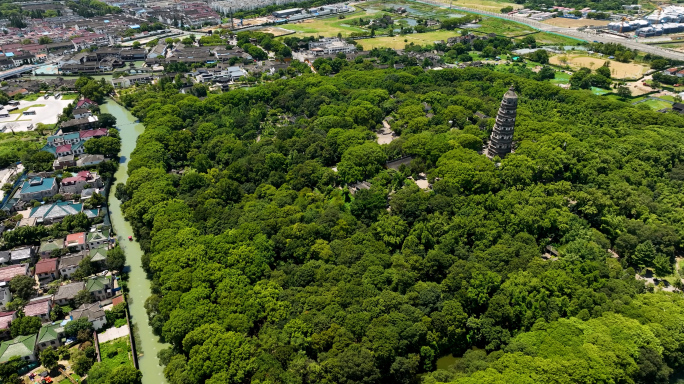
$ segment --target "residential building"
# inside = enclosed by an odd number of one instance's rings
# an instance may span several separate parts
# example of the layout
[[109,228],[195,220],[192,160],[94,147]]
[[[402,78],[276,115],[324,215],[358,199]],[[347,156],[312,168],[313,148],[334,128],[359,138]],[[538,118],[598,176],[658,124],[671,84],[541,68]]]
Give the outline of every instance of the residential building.
[[71,320],[74,321],[84,317],[88,319],[89,322],[93,324],[94,329],[97,330],[101,329],[106,323],[106,318],[105,313],[99,301],[91,304],[84,304],[69,313]]
[[82,167],[96,165],[101,163],[105,160],[103,155],[98,155],[86,154],[84,155],[79,157],[79,158],[76,162],[77,167]]
[[20,264],[25,263],[32,264],[33,260],[34,260],[35,252],[34,248],[29,246],[30,247],[24,247],[16,249],[10,251],[10,264]]
[[92,112],[87,108],[75,108],[72,112],[72,114],[75,119],[79,119],[86,118],[92,116]]
[[97,248],[103,246],[108,247],[111,241],[109,234],[109,229],[97,230],[93,228],[90,232],[87,233],[86,238],[86,242],[89,249]]
[[54,298],[55,303],[60,305],[64,305],[68,304],[73,301],[77,294],[85,288],[85,282],[74,282],[65,285],[61,285],[58,289],[57,293],[55,293]]
[[44,322],[48,322],[52,306],[52,296],[45,296],[32,299],[26,305],[23,310],[26,316],[31,316],[38,317]]
[[81,250],[81,251],[86,249],[86,236],[85,232],[78,232],[80,233],[69,234],[66,238],[65,245],[71,250]]
[[61,239],[51,239],[41,242],[39,250],[39,255],[43,258],[47,258],[51,256],[53,252],[58,251],[64,249],[64,239],[60,238]]
[[54,196],[58,191],[58,185],[55,178],[50,178],[34,177],[24,182],[21,188],[17,193],[17,195],[21,201],[28,201],[35,200],[40,201],[44,198]]
[[112,276],[98,276],[87,279],[85,285],[85,289],[89,291],[97,300],[103,300],[109,297],[113,296],[113,283]]
[[74,215],[83,212],[90,218],[98,217],[99,209],[89,209],[83,210],[83,204],[68,201],[70,202],[58,202],[50,204],[44,204],[31,210],[29,218],[35,220],[37,223],[48,224],[61,221],[65,217],[69,215]]
[[91,263],[98,265],[102,269],[104,269],[106,264],[106,258],[108,251],[107,244],[102,246],[89,249],[89,255],[91,258]]
[[76,164],[75,158],[73,154],[60,157],[59,157],[53,161],[53,169],[56,170],[61,170],[70,167],[76,166],[77,162]]
[[0,306],[5,307],[12,299],[12,294],[9,288],[9,283],[7,282],[0,282]]
[[59,271],[60,275],[67,278],[71,278],[72,274],[76,271],[81,261],[85,256],[85,252],[79,252],[72,254],[66,255],[60,258],[59,265]]
[[50,347],[57,348],[64,344],[64,330],[65,326],[68,321],[63,321],[59,322],[56,322],[42,326],[38,334],[36,342],[38,352]]
[[17,315],[17,311],[9,311],[7,312],[0,312],[0,337],[4,340],[8,340],[11,338],[10,327],[11,322],[16,319]]
[[65,194],[80,194],[84,188],[97,187],[99,188],[105,186],[101,178],[97,173],[88,171],[80,171],[74,176],[66,178],[61,181],[60,193]]
[[78,101],[76,105],[76,108],[92,108],[96,106],[98,106],[98,104],[87,98],[83,98]]
[[58,270],[59,258],[49,258],[47,259],[42,259],[37,262],[35,266],[35,275],[39,280],[40,285],[43,286],[51,282],[59,277],[59,268]]
[[82,142],[79,142],[75,144],[66,144],[55,148],[53,155],[57,157],[57,158],[62,157],[73,155],[79,155],[85,153],[85,149]]
[[12,265],[0,268],[0,282],[8,282],[16,276],[21,275],[29,276],[29,264],[20,264],[18,265]]
[[23,336],[19,336],[13,339],[0,344],[0,362],[7,362],[11,358],[17,356],[22,360],[27,361],[36,361],[37,359],[35,351],[35,346],[37,335],[33,334],[34,335]]
[[63,132],[70,132],[89,129],[96,128],[98,125],[98,116],[90,116],[78,119],[72,119],[61,123],[60,127]]
[[98,188],[87,188],[82,190],[80,196],[81,197],[81,201],[84,201],[92,197],[96,193],[103,194],[103,190]]

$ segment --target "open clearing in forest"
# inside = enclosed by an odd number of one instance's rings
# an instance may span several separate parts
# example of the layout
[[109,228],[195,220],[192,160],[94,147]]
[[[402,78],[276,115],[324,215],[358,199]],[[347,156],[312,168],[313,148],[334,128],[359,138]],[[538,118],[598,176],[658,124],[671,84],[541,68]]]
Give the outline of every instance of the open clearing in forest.
[[[640,64],[630,63],[622,63],[614,60],[585,56],[561,55],[556,55],[550,58],[549,62],[554,65],[563,66],[568,65],[575,70],[584,67],[594,70],[604,65],[606,61],[610,62],[611,77],[618,79],[630,79],[634,80],[643,76],[646,71],[648,71],[648,67]],[[567,61],[565,62],[561,61],[561,57],[566,57]]]
[[555,26],[570,28],[576,28],[584,26],[603,26],[607,25],[611,22],[607,20],[578,19],[574,19],[557,17],[543,21],[543,23]]

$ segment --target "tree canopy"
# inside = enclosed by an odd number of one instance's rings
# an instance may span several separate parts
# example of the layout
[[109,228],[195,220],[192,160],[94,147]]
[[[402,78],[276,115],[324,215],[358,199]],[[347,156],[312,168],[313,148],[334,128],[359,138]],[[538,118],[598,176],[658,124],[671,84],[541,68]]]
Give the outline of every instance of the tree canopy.
[[[168,380],[175,383],[284,382],[348,383],[416,382],[419,373],[425,382],[666,382],[682,364],[681,295],[658,292],[635,278],[636,270],[655,268],[657,274],[668,274],[682,246],[684,159],[684,117],[674,113],[658,113],[621,102],[505,73],[476,68],[424,72],[419,66],[402,70],[364,70],[363,64],[352,64],[331,77],[313,74],[200,98],[179,92],[172,84],[156,84],[122,96],[122,100],[146,126],[131,157],[128,182],[115,188],[144,252],[143,264],[153,281],[153,294],[145,304],[154,331],[172,346],[159,354]],[[520,99],[514,136],[515,152],[493,161],[479,153],[493,125],[501,97],[513,83]],[[464,357],[450,370],[436,370],[436,358],[451,354]],[[390,144],[376,144],[384,120],[396,134]],[[349,193],[348,183],[366,180],[368,188]],[[384,167],[387,160],[408,159],[397,170]],[[559,258],[543,259],[549,245]]]

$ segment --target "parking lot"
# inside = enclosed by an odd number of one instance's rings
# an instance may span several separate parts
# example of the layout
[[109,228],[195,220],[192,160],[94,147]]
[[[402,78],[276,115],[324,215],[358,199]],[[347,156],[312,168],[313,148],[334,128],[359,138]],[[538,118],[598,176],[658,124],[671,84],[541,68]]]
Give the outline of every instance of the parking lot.
[[[0,118],[0,130],[7,131],[12,130],[16,132],[29,130],[29,127],[35,127],[38,123],[49,124],[54,124],[58,121],[58,116],[68,104],[75,102],[72,100],[55,100],[54,95],[45,100],[42,96],[35,101],[27,101],[23,100],[19,101],[18,111],[23,111],[35,106],[32,110],[35,110],[36,115],[24,115],[15,111],[8,117]],[[2,109],[6,109],[10,106],[6,106]]]

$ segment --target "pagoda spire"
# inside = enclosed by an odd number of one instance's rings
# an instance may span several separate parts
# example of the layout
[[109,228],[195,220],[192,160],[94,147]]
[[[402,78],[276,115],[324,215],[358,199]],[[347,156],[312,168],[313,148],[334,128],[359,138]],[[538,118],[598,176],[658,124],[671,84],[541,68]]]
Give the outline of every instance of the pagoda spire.
[[501,103],[487,148],[485,152],[488,157],[492,158],[496,156],[503,158],[512,151],[512,145],[515,121],[517,112],[518,97],[516,93],[513,84],[504,95]]

